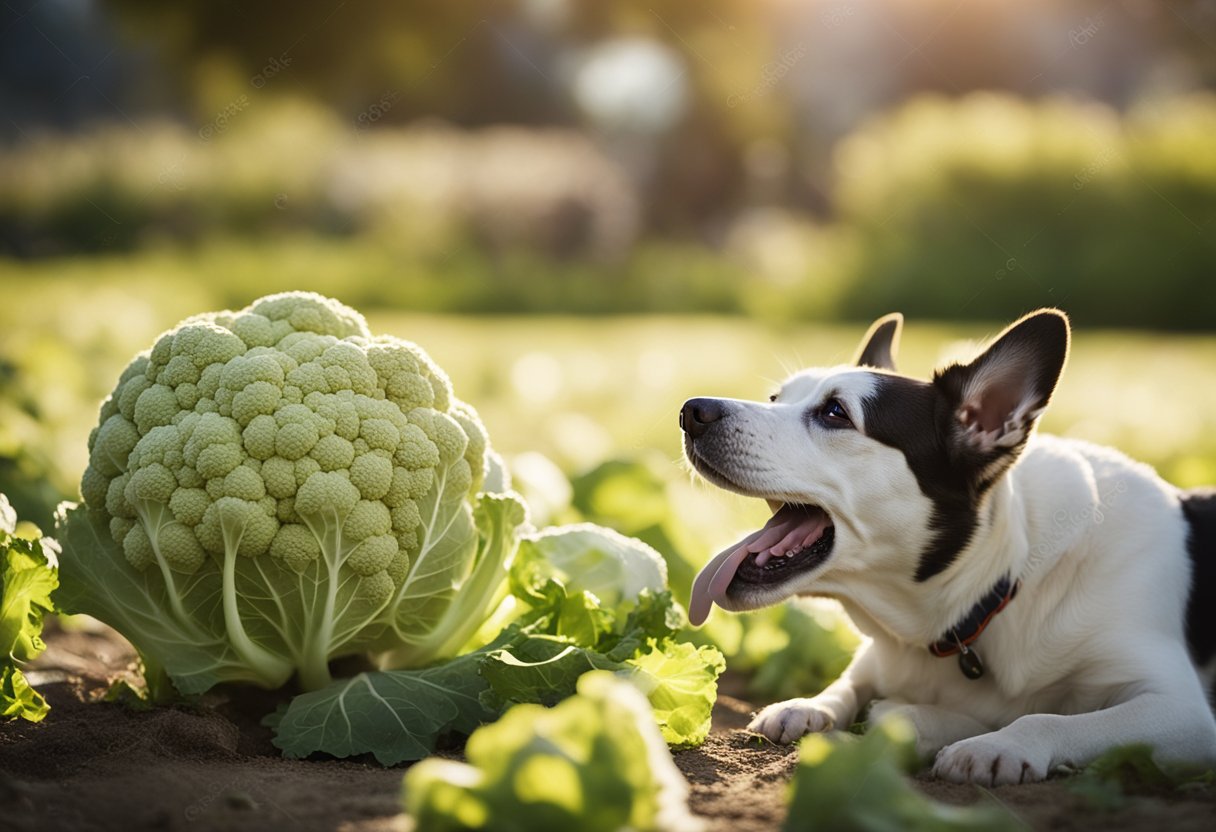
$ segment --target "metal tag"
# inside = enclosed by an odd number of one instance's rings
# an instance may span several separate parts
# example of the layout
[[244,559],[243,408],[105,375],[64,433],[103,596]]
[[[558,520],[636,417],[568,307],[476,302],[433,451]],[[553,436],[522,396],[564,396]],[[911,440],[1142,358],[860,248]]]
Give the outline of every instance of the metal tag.
[[982,677],[985,671],[983,664],[978,654],[974,650],[960,644],[961,648],[958,661],[960,669],[964,676],[972,680],[976,680]]

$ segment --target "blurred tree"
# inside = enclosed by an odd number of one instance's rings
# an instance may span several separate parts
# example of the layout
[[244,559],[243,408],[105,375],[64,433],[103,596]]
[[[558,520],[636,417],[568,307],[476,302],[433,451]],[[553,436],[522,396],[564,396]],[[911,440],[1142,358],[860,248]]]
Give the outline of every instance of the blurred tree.
[[1081,324],[1210,329],[1216,324],[1216,249],[1211,232],[1216,228],[1216,97],[1198,96],[1138,108],[1122,121],[1109,107],[1056,100],[1035,105],[1009,96],[977,94],[957,101],[936,97],[920,98],[846,139],[838,150],[838,202],[843,220],[855,232],[857,264],[841,307],[849,315],[873,314],[895,309],[943,319],[1004,319],[1043,305],[1063,305]]
[[102,0],[114,9],[133,35],[159,43],[172,70],[193,84],[204,106],[215,106],[210,67],[217,63],[231,67],[248,90],[304,90],[352,117],[390,93],[396,95],[393,120],[427,113],[471,125],[503,121],[555,123],[569,119],[569,108],[543,67],[549,63],[544,41],[520,29],[512,3],[479,0],[457,3],[356,3],[327,0],[250,4],[232,0],[183,0],[169,4],[152,0]]
[[[205,122],[241,95],[295,91],[318,97],[347,119],[360,120],[373,110],[378,123],[402,123],[424,117],[443,119],[468,128],[501,123],[585,125],[629,168],[648,196],[653,220],[666,229],[697,231],[705,221],[726,217],[742,197],[742,142],[756,134],[751,116],[771,101],[736,108],[731,93],[760,81],[771,46],[768,20],[743,0],[713,0],[696,4],[667,0],[585,4],[571,0],[472,0],[460,3],[336,3],[332,0],[306,0],[249,5],[231,0],[183,0],[171,4],[150,0],[104,0],[135,38],[157,43],[173,73],[192,89],[196,118]],[[634,107],[653,106],[674,90],[687,91],[670,104],[671,114],[652,131],[601,121],[575,97],[578,75],[600,48],[626,38],[661,45],[676,57],[669,72],[620,91]],[[600,91],[639,66],[628,59],[597,77]]]

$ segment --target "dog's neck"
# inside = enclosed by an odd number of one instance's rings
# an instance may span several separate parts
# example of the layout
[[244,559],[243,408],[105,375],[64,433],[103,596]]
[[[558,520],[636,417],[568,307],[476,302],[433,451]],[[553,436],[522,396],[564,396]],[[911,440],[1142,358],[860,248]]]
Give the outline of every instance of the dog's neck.
[[838,599],[857,626],[868,635],[884,634],[920,650],[943,636],[972,610],[1005,577],[1022,583],[1022,594],[1031,593],[1063,552],[1073,545],[1083,529],[1076,524],[1060,523],[1059,517],[1083,514],[1093,503],[1092,482],[1050,483],[1068,488],[1044,488],[1035,463],[1016,466],[992,488],[982,504],[973,538],[947,570],[923,583],[912,579],[915,562],[890,570],[870,570],[841,574],[837,580],[825,575],[824,594]]
[[1010,518],[1016,513],[1016,499],[1007,479],[992,488],[986,498],[970,543],[947,570],[925,582],[915,582],[907,570],[890,573],[878,570],[850,574],[833,593],[859,628],[868,635],[880,630],[902,642],[922,648],[939,639],[961,619],[1005,576],[1017,579],[1027,558],[1029,548],[1024,534]]

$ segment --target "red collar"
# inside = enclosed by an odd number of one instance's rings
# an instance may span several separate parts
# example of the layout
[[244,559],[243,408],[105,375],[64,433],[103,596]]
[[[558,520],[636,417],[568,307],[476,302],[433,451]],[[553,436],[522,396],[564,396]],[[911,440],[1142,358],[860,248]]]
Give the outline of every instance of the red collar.
[[1020,584],[1005,576],[982,599],[973,606],[966,616],[949,629],[940,639],[928,646],[929,651],[938,658],[960,654],[960,666],[964,674],[973,680],[983,675],[983,667],[974,651],[969,648],[980,636],[996,615],[1002,611],[1017,594]]

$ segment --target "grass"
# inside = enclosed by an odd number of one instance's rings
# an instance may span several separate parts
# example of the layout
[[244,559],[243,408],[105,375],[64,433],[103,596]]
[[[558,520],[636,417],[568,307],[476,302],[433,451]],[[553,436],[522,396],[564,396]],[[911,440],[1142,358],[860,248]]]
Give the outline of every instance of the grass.
[[[675,481],[684,480],[676,415],[683,399],[699,394],[764,399],[789,372],[806,365],[848,361],[864,328],[856,325],[796,325],[726,317],[506,318],[420,315],[388,310],[366,310],[374,331],[392,333],[422,344],[454,379],[457,393],[480,409],[496,448],[508,455],[538,450],[572,473],[610,457],[648,456]],[[0,288],[12,300],[0,307],[0,462],[0,489],[21,492],[20,481],[41,478],[50,483],[34,501],[72,493],[87,458],[85,443],[99,404],[130,357],[187,314],[215,305],[206,283],[182,279],[156,280],[149,274],[91,279],[83,268],[66,277],[17,279],[17,269],[0,273]],[[1123,331],[1082,331],[1076,335],[1071,361],[1045,423],[1045,430],[1120,447],[1183,487],[1216,482],[1216,338]],[[905,333],[900,367],[913,375],[927,376],[936,365],[971,355],[977,344],[999,327],[942,325],[912,320]],[[728,538],[739,516],[718,512],[704,519]]]

